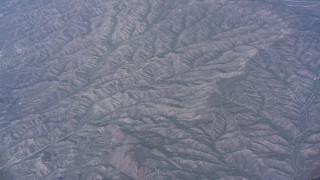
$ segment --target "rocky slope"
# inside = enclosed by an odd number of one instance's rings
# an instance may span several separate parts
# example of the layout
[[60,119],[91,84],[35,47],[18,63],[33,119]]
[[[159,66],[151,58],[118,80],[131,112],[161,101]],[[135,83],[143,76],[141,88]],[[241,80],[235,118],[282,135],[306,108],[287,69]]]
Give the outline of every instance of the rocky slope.
[[41,179],[55,180],[90,179],[94,180],[111,179],[250,179],[310,179],[320,176],[320,91],[320,22],[315,15],[302,14],[289,7],[260,1],[246,0],[155,0],[34,0],[30,1],[16,0],[0,1],[0,179],[36,180]]

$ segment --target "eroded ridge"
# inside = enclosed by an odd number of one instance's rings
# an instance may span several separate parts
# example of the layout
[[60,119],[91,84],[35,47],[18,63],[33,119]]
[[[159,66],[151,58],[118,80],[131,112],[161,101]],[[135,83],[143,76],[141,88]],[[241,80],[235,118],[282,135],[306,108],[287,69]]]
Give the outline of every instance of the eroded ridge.
[[320,110],[319,88],[320,48],[319,23],[315,18],[300,17],[288,8],[257,1],[241,1],[213,0],[209,1],[167,0],[156,1],[146,0],[86,0],[56,1],[35,0],[31,2],[17,1],[4,2],[0,12],[0,68],[0,179],[188,179],[269,179],[306,179],[318,176],[317,170],[320,166],[319,155],[319,114]]

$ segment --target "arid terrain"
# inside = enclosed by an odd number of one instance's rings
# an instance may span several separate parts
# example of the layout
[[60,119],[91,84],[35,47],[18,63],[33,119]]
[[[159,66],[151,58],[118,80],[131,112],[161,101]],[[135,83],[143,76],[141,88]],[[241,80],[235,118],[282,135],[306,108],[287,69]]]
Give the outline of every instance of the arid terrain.
[[314,180],[320,177],[320,13],[320,2],[307,2],[247,0],[0,0],[0,180],[197,180]]

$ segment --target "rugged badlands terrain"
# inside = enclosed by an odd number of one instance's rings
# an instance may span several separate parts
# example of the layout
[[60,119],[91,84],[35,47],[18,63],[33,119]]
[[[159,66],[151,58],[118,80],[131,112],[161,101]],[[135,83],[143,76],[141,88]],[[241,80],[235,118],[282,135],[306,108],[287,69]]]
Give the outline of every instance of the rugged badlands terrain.
[[[246,0],[29,0],[0,0],[0,180],[102,180],[151,179],[168,180],[173,179],[264,180],[305,180],[318,178],[320,173],[320,16],[308,9],[311,5],[296,2],[276,3],[269,1]],[[312,10],[319,8],[319,4],[312,4]]]

